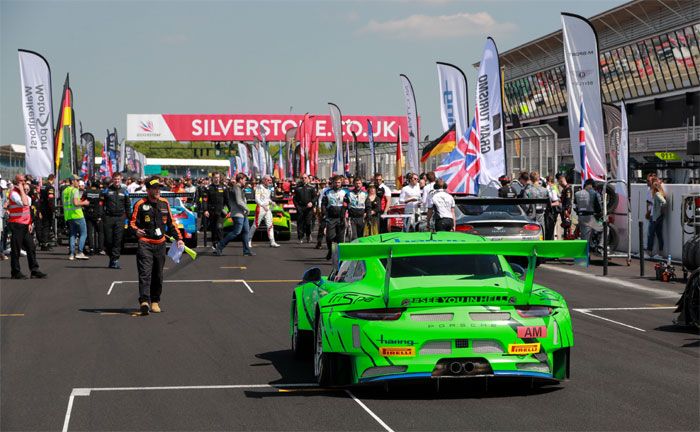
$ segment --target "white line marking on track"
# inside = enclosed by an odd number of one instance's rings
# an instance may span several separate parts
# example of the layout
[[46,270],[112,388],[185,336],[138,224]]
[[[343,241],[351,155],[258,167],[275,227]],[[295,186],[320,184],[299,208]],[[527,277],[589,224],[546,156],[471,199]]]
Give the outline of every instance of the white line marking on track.
[[395,432],[389,426],[370,409],[360,400],[356,397],[350,391],[346,389],[346,393],[359,405],[369,414],[388,432]]
[[[166,280],[162,283],[243,283],[250,292],[250,293],[254,293],[249,284],[245,280],[239,279],[224,279],[216,280],[199,279],[195,280]],[[113,281],[108,290],[106,295],[110,295],[113,289],[116,284],[134,283],[138,283],[138,281],[130,280],[124,281]]]
[[[672,309],[676,309],[676,306],[657,306],[653,307],[615,307],[585,308],[580,308],[580,310],[593,311],[606,311],[629,310],[655,310]],[[578,308],[574,310],[579,310]]]
[[646,332],[646,330],[617,321],[600,316],[592,313],[587,309],[573,309],[573,310],[583,314],[616,324],[636,330],[643,332]]
[[667,290],[660,289],[641,286],[636,283],[615,278],[610,278],[594,275],[549,264],[544,264],[539,267],[541,268],[574,275],[582,278],[596,281],[602,283],[621,286],[626,288],[649,293],[661,298],[678,298],[680,294]]
[[[70,394],[66,413],[62,430],[62,432],[67,432],[69,425],[75,396],[90,396],[91,392],[96,391],[129,391],[152,390],[190,390],[213,389],[229,389],[252,388],[290,388],[313,387],[318,387],[317,383],[291,383],[289,384],[278,384],[274,385],[270,384],[229,385],[213,385],[191,386],[170,386],[148,387],[122,387],[100,388],[73,388]],[[362,406],[362,403],[358,401]]]

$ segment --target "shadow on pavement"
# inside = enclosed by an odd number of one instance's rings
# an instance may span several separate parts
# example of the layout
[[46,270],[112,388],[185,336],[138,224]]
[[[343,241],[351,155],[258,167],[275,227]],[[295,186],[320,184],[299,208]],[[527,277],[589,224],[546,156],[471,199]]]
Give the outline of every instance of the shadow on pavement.
[[78,310],[81,312],[100,314],[127,315],[128,316],[140,315],[139,310],[134,308],[101,308],[91,309],[86,308]]

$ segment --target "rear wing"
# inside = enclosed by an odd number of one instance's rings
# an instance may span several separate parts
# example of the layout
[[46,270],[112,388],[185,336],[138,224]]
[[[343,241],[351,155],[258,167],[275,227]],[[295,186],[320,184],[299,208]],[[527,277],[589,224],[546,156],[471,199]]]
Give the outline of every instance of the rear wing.
[[384,289],[384,300],[387,307],[389,302],[389,286],[391,275],[392,259],[397,257],[416,256],[459,255],[499,255],[528,257],[528,266],[523,287],[523,293],[528,299],[532,291],[537,258],[561,258],[588,259],[588,242],[584,240],[564,241],[482,241],[476,242],[460,241],[430,240],[422,241],[411,241],[376,243],[341,243],[338,247],[338,260],[347,260],[387,259]]
[[542,204],[549,204],[550,200],[547,198],[536,199],[522,198],[497,198],[493,197],[489,198],[456,197],[455,197],[454,196],[455,204],[462,204],[485,205],[519,205]]

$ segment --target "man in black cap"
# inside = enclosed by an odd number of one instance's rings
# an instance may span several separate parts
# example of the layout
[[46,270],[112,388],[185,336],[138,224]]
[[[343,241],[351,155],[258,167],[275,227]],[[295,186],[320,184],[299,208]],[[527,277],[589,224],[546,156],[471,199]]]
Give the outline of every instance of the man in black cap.
[[124,222],[130,211],[130,201],[127,190],[121,185],[122,174],[117,172],[112,175],[112,182],[102,193],[102,199],[104,207],[103,230],[104,228],[104,244],[106,251],[110,258],[108,268],[121,269],[119,262],[124,228]]
[[167,200],[160,197],[161,184],[158,177],[154,176],[146,180],[147,196],[136,203],[130,221],[130,226],[134,231],[138,238],[137,264],[139,284],[139,305],[141,314],[146,316],[150,312],[158,313],[162,311],[160,307],[163,279],[163,269],[166,257],[166,234],[176,240],[179,248],[184,247],[184,242],[174,220]]
[[40,222],[41,224],[39,235],[39,241],[42,251],[48,251],[52,250],[51,243],[53,237],[55,218],[54,220],[55,208],[55,189],[54,184],[55,178],[55,174],[49,174],[47,180],[41,188],[40,193],[39,207],[41,218]]
[[511,186],[511,182],[509,176],[503,175],[498,179],[501,184],[501,188],[498,189],[498,196],[501,198],[516,198],[517,195],[514,188]]

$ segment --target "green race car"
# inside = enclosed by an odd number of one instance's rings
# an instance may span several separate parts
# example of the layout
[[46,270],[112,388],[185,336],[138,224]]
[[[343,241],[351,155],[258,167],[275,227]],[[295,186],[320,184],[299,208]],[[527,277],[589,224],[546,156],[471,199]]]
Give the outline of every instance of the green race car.
[[[294,288],[291,305],[290,330],[293,351],[298,358],[312,357],[315,377],[320,385],[341,385],[376,382],[385,380],[514,376],[558,381],[567,379],[573,336],[570,314],[564,298],[555,291],[533,283],[536,257],[587,259],[588,251],[586,241],[491,241],[479,236],[441,232],[437,233],[392,233],[361,238],[354,242],[340,244],[333,256],[337,265],[328,277],[322,277],[320,269],[312,268],[305,272],[301,283]],[[503,255],[528,257],[528,269],[508,264]]]
[[[291,217],[289,213],[283,209],[277,202],[272,208],[272,215],[275,238],[278,240],[290,240],[291,236]],[[248,200],[247,205],[249,211],[248,220],[251,227],[254,223],[256,207],[257,207],[256,202]],[[233,227],[232,219],[227,215],[223,225],[224,232],[231,230]],[[266,227],[261,224],[256,231],[266,236]],[[255,233],[250,234],[255,235]]]

